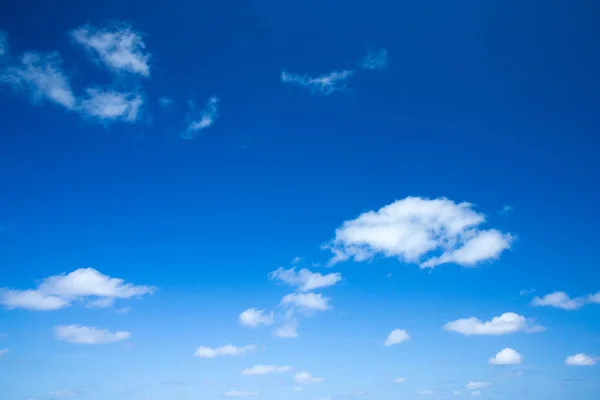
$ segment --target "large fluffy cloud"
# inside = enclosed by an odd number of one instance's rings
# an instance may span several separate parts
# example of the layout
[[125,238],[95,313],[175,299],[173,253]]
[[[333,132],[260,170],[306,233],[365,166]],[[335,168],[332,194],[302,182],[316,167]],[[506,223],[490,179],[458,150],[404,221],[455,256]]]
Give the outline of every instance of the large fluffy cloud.
[[118,298],[125,299],[153,293],[156,288],[149,286],[140,286],[125,282],[123,279],[107,276],[92,268],[81,268],[70,273],[47,277],[38,285],[37,289],[22,290],[0,289],[0,303],[9,309],[20,308],[35,310],[54,310],[69,306],[73,300],[86,300],[89,306],[98,307],[106,307],[111,306],[114,300]]
[[530,333],[545,330],[541,325],[536,325],[525,317],[512,312],[508,312],[493,318],[489,321],[481,321],[480,319],[473,317],[448,322],[444,327],[445,330],[459,333],[465,335],[503,335],[521,331]]
[[358,261],[369,260],[378,255],[397,258],[404,262],[419,264],[423,268],[429,268],[446,263],[454,263],[471,268],[484,261],[498,258],[503,251],[509,248],[513,240],[513,235],[494,229],[481,229],[480,225],[485,222],[485,216],[474,211],[472,204],[465,202],[458,204],[445,198],[431,199],[416,197],[408,197],[383,207],[376,211],[365,212],[354,219],[345,222],[336,231],[335,238],[323,247],[329,249],[334,253],[329,265],[350,259]]

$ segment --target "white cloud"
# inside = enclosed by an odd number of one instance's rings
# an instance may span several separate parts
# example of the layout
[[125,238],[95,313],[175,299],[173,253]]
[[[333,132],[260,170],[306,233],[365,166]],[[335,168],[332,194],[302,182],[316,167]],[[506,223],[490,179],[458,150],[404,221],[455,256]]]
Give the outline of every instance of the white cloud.
[[291,286],[297,287],[299,291],[305,292],[321,288],[332,286],[339,282],[342,278],[340,273],[329,273],[324,275],[320,273],[312,272],[307,269],[302,269],[297,272],[295,268],[285,269],[280,267],[268,275],[269,279],[274,280],[278,280]]
[[537,332],[544,330],[545,328],[539,325],[535,325],[529,320],[523,316],[512,312],[507,312],[489,321],[482,321],[474,317],[456,320],[447,323],[444,327],[445,330],[459,333],[465,335],[502,335],[522,331],[530,333]]
[[238,356],[245,355],[252,352],[256,350],[256,345],[248,345],[239,347],[232,345],[226,345],[220,347],[214,348],[202,346],[197,349],[195,353],[195,357],[206,358],[213,358],[219,356]]
[[86,98],[81,99],[78,109],[83,115],[98,119],[106,122],[115,121],[135,122],[138,119],[143,102],[142,96],[136,93],[128,92],[121,92],[96,88],[86,88]]
[[433,395],[434,393],[434,391],[432,390],[422,390],[417,392],[418,395]]
[[402,383],[406,382],[406,378],[402,377],[398,378],[397,378],[393,381],[396,383]]
[[324,297],[321,294],[310,292],[306,293],[292,293],[287,295],[282,298],[281,304],[285,306],[293,306],[297,307],[302,310],[307,311],[324,311],[330,308],[329,302],[330,298]]
[[473,267],[482,262],[498,258],[503,251],[509,248],[513,240],[511,235],[494,229],[484,230],[477,228],[486,220],[484,215],[473,211],[472,204],[465,202],[457,204],[445,198],[431,199],[416,197],[409,197],[399,200],[376,211],[365,212],[355,219],[346,221],[336,231],[335,238],[323,247],[332,251],[333,256],[329,263],[331,265],[350,259],[357,261],[370,260],[376,256],[395,257],[404,262],[419,264],[421,268],[431,268],[444,263],[454,263],[467,267]]
[[88,53],[94,60],[98,60],[114,72],[126,72],[148,77],[150,74],[150,65],[149,67],[150,54],[146,52],[144,42],[141,35],[133,30],[129,25],[123,24],[119,24],[109,28],[100,29],[90,25],[85,25],[72,31],[71,35],[74,40],[85,48]]
[[50,396],[55,397],[72,397],[77,396],[77,392],[70,390],[64,389],[60,389],[62,390],[53,391],[49,393]]
[[232,390],[224,393],[225,398],[226,397],[254,397],[259,395],[259,392],[253,392],[241,390]]
[[274,317],[273,312],[267,313],[267,311],[263,309],[250,308],[242,312],[239,316],[239,320],[240,324],[249,327],[254,328],[260,325],[271,325],[274,321]]
[[578,354],[567,357],[565,361],[565,365],[572,366],[592,366],[596,364],[597,363],[596,359],[590,356],[583,353]]
[[316,377],[312,376],[309,372],[303,371],[296,373],[295,378],[294,378],[297,383],[307,384],[312,383],[319,383],[324,381],[324,378],[320,377]]
[[59,297],[45,294],[37,290],[14,290],[3,288],[5,289],[0,289],[0,303],[6,308],[10,310],[11,309],[21,308],[30,310],[47,311],[57,310],[61,308],[67,307],[71,304],[69,301]]
[[0,349],[0,357],[4,356],[5,355],[9,352],[9,349],[7,348],[3,349]]
[[578,298],[571,299],[567,293],[561,291],[557,291],[546,295],[542,297],[536,297],[532,300],[531,305],[536,306],[548,306],[561,309],[568,310],[573,310],[577,309],[581,307],[585,304],[585,299]]
[[515,350],[511,348],[504,348],[495,355],[494,357],[490,358],[489,363],[495,365],[510,365],[521,364],[523,360],[523,356]]
[[291,370],[291,366],[283,366],[269,365],[257,364],[253,366],[242,371],[243,375],[251,376],[258,375],[267,375],[271,374],[287,372]]
[[498,212],[501,214],[505,214],[511,212],[513,209],[513,207],[509,205],[504,205],[502,209]]
[[325,95],[329,95],[335,91],[341,90],[345,87],[344,82],[355,72],[351,70],[344,70],[340,71],[335,71],[314,77],[312,77],[305,75],[292,74],[282,70],[281,77],[282,82],[287,83],[295,84],[303,87],[307,87],[312,93],[320,93]]
[[372,70],[378,70],[382,69],[386,67],[388,62],[388,54],[386,49],[382,48],[380,50],[374,51],[369,52],[363,59],[360,64],[361,68]]
[[404,330],[398,329],[394,329],[388,336],[384,343],[384,346],[389,346],[401,343],[410,339],[410,335]]
[[469,394],[472,396],[477,396],[481,395],[481,391],[477,390],[473,391]]
[[292,259],[291,264],[298,264],[305,258],[297,256]]
[[213,125],[219,115],[218,110],[218,103],[219,101],[217,97],[213,96],[207,102],[204,109],[197,118],[192,115],[196,114],[194,102],[189,102],[191,110],[188,116],[189,123],[186,129],[180,136],[184,139],[192,139],[201,131]]
[[10,65],[0,72],[0,82],[8,85],[18,90],[28,91],[33,102],[37,103],[47,99],[68,109],[74,109],[77,104],[76,98],[72,90],[68,79],[62,69],[62,61],[57,52],[47,53],[27,52],[22,55],[19,65]]
[[588,301],[591,303],[593,303],[600,304],[600,291],[594,294],[590,294],[588,297]]
[[274,335],[281,338],[294,338],[298,337],[298,333],[297,331],[298,325],[295,319],[291,321],[284,324],[275,330]]
[[101,329],[77,325],[63,325],[54,327],[54,332],[56,339],[77,344],[99,344],[115,342],[128,339],[131,335],[131,333],[126,331],[110,332],[105,329]]
[[0,57],[5,55],[8,54],[9,49],[8,40],[8,35],[2,30],[0,30]]
[[91,300],[86,303],[86,307],[91,308],[109,308],[113,306],[115,301],[115,298],[111,297],[100,297],[93,300]]
[[466,386],[466,388],[471,389],[471,390],[487,388],[487,387],[491,386],[491,384],[487,382],[475,381],[470,381]]

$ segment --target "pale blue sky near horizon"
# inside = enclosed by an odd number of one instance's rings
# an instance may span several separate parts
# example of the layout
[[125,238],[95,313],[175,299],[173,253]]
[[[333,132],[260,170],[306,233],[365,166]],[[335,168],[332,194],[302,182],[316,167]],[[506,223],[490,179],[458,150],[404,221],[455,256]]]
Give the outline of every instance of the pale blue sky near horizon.
[[600,393],[600,291],[597,250],[600,101],[599,3],[576,1],[481,1],[373,2],[309,1],[297,4],[258,0],[189,2],[141,1],[63,2],[61,7],[37,0],[3,2],[0,6],[0,323],[0,398],[8,400],[84,399],[178,400],[239,397],[261,400],[440,399],[477,397],[496,400],[597,399]]

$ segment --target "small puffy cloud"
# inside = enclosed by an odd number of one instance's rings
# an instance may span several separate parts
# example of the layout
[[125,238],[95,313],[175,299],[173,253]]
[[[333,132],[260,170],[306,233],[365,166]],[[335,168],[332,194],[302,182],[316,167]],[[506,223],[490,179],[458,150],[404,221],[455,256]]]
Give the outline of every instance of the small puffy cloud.
[[594,294],[590,294],[588,297],[588,301],[591,303],[600,304],[600,291]]
[[380,50],[374,51],[369,52],[363,59],[360,64],[361,68],[372,70],[378,70],[382,69],[386,67],[388,62],[388,53],[385,48],[381,48]]
[[305,268],[298,271],[294,268],[286,269],[280,267],[268,275],[269,279],[274,280],[278,280],[293,287],[297,287],[299,291],[306,292],[316,289],[332,286],[339,282],[342,278],[340,273],[329,273],[324,275],[320,273],[312,272]]
[[77,396],[78,393],[74,391],[65,389],[60,389],[62,390],[53,391],[49,393],[50,396],[55,397],[72,397]]
[[230,390],[232,391],[228,391],[223,394],[226,397],[254,397],[259,395],[259,392],[253,392],[242,390]]
[[128,339],[131,335],[131,333],[126,331],[112,332],[105,329],[101,329],[77,325],[62,325],[54,327],[54,334],[56,339],[76,344],[99,344],[115,342]]
[[561,291],[557,291],[546,295],[542,297],[536,297],[532,300],[531,305],[538,307],[542,306],[546,306],[568,310],[574,310],[580,308],[585,304],[585,300],[581,298],[576,298],[572,299],[567,293]]
[[472,204],[465,202],[458,204],[445,198],[431,199],[416,197],[408,197],[373,211],[365,212],[355,219],[346,221],[336,231],[334,239],[322,246],[332,252],[333,256],[329,262],[330,265],[351,259],[358,261],[370,260],[379,255],[386,257],[394,257],[403,262],[419,264],[421,268],[431,268],[441,264],[452,263],[467,267],[474,267],[480,263],[498,258],[502,252],[510,247],[514,236],[494,229],[479,229],[480,225],[485,222],[485,216],[474,211]]
[[309,311],[324,311],[330,308],[329,302],[330,298],[324,297],[318,293],[309,292],[307,293],[292,293],[287,295],[282,298],[281,304],[285,306],[291,306],[296,307],[302,310]]
[[3,349],[0,349],[0,357],[4,356],[5,355],[9,352],[9,349],[7,348]]
[[79,105],[78,110],[81,114],[106,122],[116,121],[133,122],[137,121],[143,104],[143,99],[141,95],[131,92],[121,92],[96,88],[86,88],[86,97],[82,98]]
[[479,389],[483,389],[488,387],[492,385],[491,384],[487,382],[475,381],[470,381],[466,386],[466,388],[473,390]]
[[150,55],[145,49],[145,44],[140,33],[136,32],[127,24],[122,23],[106,28],[98,28],[88,24],[71,31],[71,37],[79,44],[84,47],[93,60],[98,61],[114,72],[125,72],[148,77],[150,74]]
[[71,88],[68,78],[62,69],[62,61],[57,52],[47,53],[27,52],[22,55],[19,65],[10,65],[0,72],[0,82],[8,85],[17,90],[22,90],[28,92],[33,102],[38,103],[44,100],[50,101],[69,109],[74,109],[77,104],[76,97]]
[[285,71],[282,71],[281,76],[281,82],[288,83],[308,88],[312,92],[328,95],[336,91],[343,90],[345,86],[345,81],[353,75],[354,71],[350,70],[343,70],[341,71],[335,71],[317,76],[313,77],[289,73]]
[[197,349],[195,353],[195,357],[206,358],[213,358],[219,356],[238,356],[245,355],[252,352],[256,350],[256,345],[248,345],[239,347],[232,345],[226,345],[219,347],[213,348],[205,346],[202,346]]
[[511,348],[504,348],[495,355],[494,357],[490,358],[489,363],[495,365],[510,365],[521,364],[523,360],[523,356],[515,350]]
[[261,364],[257,364],[253,366],[242,371],[242,375],[252,376],[257,375],[267,375],[271,374],[287,372],[293,369],[289,366],[265,365]]
[[493,318],[489,321],[482,321],[474,317],[456,320],[447,323],[444,327],[445,330],[459,333],[465,335],[503,335],[521,331],[531,333],[541,331],[545,329],[541,326],[535,325],[529,320],[523,316],[512,312],[508,312]]
[[397,383],[404,383],[406,382],[406,378],[402,377],[401,377],[394,379],[394,382]]
[[0,30],[0,57],[5,55],[8,53],[9,49],[8,40],[8,36],[6,32],[2,30]]
[[292,259],[291,264],[298,264],[305,258],[297,256]]
[[273,312],[268,313],[265,309],[250,308],[242,312],[239,316],[239,321],[241,325],[253,328],[257,327],[260,325],[271,325],[274,321],[274,317]]
[[42,311],[51,311],[61,309],[70,305],[69,301],[57,296],[48,295],[36,290],[13,290],[3,288],[5,289],[0,289],[0,302],[5,308],[10,309],[22,308],[22,309]]
[[434,391],[432,390],[422,390],[417,392],[418,395],[433,395],[434,393]]
[[191,110],[187,118],[189,121],[188,125],[185,131],[179,135],[184,139],[189,140],[195,138],[199,132],[213,125],[219,115],[218,110],[218,103],[219,101],[217,97],[213,96],[207,102],[204,108],[197,117],[193,115],[196,114],[196,108],[193,102],[189,102]]
[[324,378],[320,377],[316,377],[312,376],[309,372],[303,371],[299,372],[297,372],[294,379],[298,383],[306,384],[311,383],[316,383],[323,382]]
[[594,358],[590,356],[583,353],[578,354],[567,357],[565,361],[565,365],[570,366],[592,366],[596,364],[597,360]]
[[406,341],[410,339],[410,335],[404,330],[398,329],[394,329],[388,336],[384,343],[384,346],[389,346],[401,343]]

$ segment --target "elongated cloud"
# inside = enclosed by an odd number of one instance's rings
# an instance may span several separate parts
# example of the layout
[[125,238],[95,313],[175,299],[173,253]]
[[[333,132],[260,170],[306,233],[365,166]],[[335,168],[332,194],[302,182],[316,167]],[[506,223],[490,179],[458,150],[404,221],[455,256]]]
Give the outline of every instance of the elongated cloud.
[[561,291],[557,291],[546,295],[542,297],[536,297],[532,300],[531,305],[539,307],[544,306],[559,308],[565,310],[575,310],[585,305],[586,299],[582,298],[577,298],[573,299],[566,293]]
[[336,91],[343,90],[345,86],[344,82],[353,75],[354,71],[350,70],[343,70],[339,71],[336,71],[312,77],[307,75],[292,74],[285,71],[281,72],[281,82],[288,83],[307,88],[312,92],[321,94],[328,95]]
[[363,213],[355,219],[346,221],[336,231],[335,238],[325,245],[333,254],[330,265],[351,259],[358,261],[372,260],[375,256],[394,257],[403,262],[419,264],[421,268],[431,268],[441,264],[452,263],[467,267],[473,267],[482,262],[498,258],[503,251],[509,248],[513,240],[512,235],[493,229],[486,230],[478,228],[485,220],[485,216],[472,210],[473,205],[465,202],[457,204],[445,198],[431,199],[416,197],[408,197],[376,210]]
[[266,375],[287,372],[293,369],[289,366],[266,365],[258,364],[253,366],[242,371],[242,375],[252,376],[255,375]]
[[597,360],[594,358],[588,355],[583,353],[580,353],[567,357],[565,361],[565,365],[570,366],[592,366],[596,364]]
[[105,329],[99,329],[94,327],[90,327],[77,325],[63,325],[54,327],[54,334],[56,339],[76,344],[101,344],[115,342],[128,339],[131,335],[131,333],[126,331],[112,332]]
[[329,273],[324,275],[316,272],[312,272],[305,268],[298,271],[294,268],[287,269],[279,268],[269,274],[269,279],[274,280],[278,280],[291,286],[298,288],[299,291],[306,292],[316,289],[332,286],[339,282],[342,278],[340,273]]
[[17,90],[21,90],[27,92],[34,103],[39,103],[45,100],[52,102],[68,109],[74,109],[77,103],[76,98],[73,92],[68,78],[62,68],[62,61],[57,52],[47,53],[27,52],[22,55],[19,65],[10,65],[0,72],[0,82],[8,85]]
[[97,61],[105,66],[112,71],[120,73],[126,72],[146,77],[150,76],[150,55],[145,49],[145,44],[140,33],[136,32],[127,24],[122,23],[108,27],[100,28],[87,24],[72,31],[71,35],[75,42],[81,45],[87,52],[93,61]]
[[493,318],[489,321],[482,321],[474,317],[456,320],[447,323],[444,327],[445,330],[459,333],[465,335],[501,335],[513,333],[520,331],[530,333],[544,330],[543,326],[536,325],[525,317],[515,313],[509,312]]
[[255,345],[248,345],[239,347],[232,345],[227,345],[215,348],[204,346],[199,347],[196,351],[195,356],[202,358],[213,358],[219,356],[242,356],[255,351],[256,347]]

